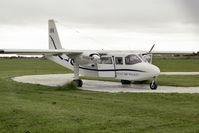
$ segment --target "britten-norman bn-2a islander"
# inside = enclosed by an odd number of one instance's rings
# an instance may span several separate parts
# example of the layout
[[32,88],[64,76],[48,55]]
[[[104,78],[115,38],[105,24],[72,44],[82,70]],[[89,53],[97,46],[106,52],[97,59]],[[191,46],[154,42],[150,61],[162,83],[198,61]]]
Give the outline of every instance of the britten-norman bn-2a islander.
[[[156,66],[152,64],[152,53],[153,46],[149,52],[137,51],[117,51],[95,50],[71,50],[63,49],[61,45],[55,24],[54,20],[49,20],[48,24],[49,26],[49,49],[42,50],[42,49],[37,50],[25,49],[1,49],[0,52],[2,54],[9,54],[32,55],[44,55],[46,58],[74,71],[74,81],[78,87],[82,87],[83,83],[81,79],[79,78],[79,74],[90,77],[112,78],[121,80],[121,84],[129,84],[133,81],[137,81],[152,80],[150,84],[150,89],[156,89],[157,87],[156,79],[160,73],[160,69]],[[189,52],[182,52],[185,53],[191,53]]]

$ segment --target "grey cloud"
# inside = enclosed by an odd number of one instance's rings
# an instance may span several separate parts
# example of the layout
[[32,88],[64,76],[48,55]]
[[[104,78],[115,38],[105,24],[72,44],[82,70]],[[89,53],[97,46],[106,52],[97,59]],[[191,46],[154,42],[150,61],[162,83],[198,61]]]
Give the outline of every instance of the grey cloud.
[[111,23],[124,22],[132,22],[141,21],[139,22],[148,21],[168,21],[170,17],[170,19],[176,19],[177,16],[178,20],[180,17],[174,8],[176,7],[172,5],[174,0],[161,1],[157,0],[141,0],[137,1],[133,0],[103,0],[97,1],[99,0],[71,0],[73,1],[65,0],[61,0],[57,1],[53,0],[52,1],[44,0],[41,1],[37,0],[32,1],[28,0],[21,0],[15,1],[8,0],[1,2],[0,6],[1,14],[1,19],[4,20],[8,18],[19,22],[25,20],[27,18],[38,18],[54,16],[62,17],[66,20],[71,21],[89,22],[93,23],[102,22],[106,21]]
[[198,18],[199,14],[199,1],[197,0],[182,0],[178,2],[181,2],[182,5],[181,5],[184,9],[185,12],[183,13],[185,13],[193,19],[199,21],[199,16]]
[[[126,39],[121,41],[122,46],[127,38],[124,33],[129,33],[128,36],[132,35],[132,39],[131,37],[128,38],[130,43],[134,40],[133,37],[132,31],[138,33],[144,34],[145,35],[138,39],[147,41],[154,40],[161,41],[167,49],[167,45],[176,45],[181,46],[182,43],[187,44],[187,47],[192,46],[196,47],[198,39],[193,31],[199,32],[198,27],[199,0],[0,0],[0,29],[5,25],[10,25],[5,28],[11,27],[10,33],[12,30],[12,25],[19,27],[26,27],[23,25],[28,25],[27,27],[35,28],[38,29],[43,27],[47,28],[47,20],[52,18],[65,25],[69,27],[86,28],[90,30],[89,28],[108,28],[113,31],[109,33],[113,33],[114,30],[118,33],[124,34],[125,35],[120,35]],[[113,40],[114,44],[119,42],[117,40],[118,36],[110,38]],[[109,42],[108,40],[111,36],[107,35],[106,39],[102,38],[101,40]],[[34,25],[40,26],[39,28]],[[22,38],[25,40],[27,38]],[[35,39],[34,37],[33,43]]]
[[[54,18],[64,23],[89,24],[93,26],[110,28],[114,27],[121,28],[143,29],[147,28],[148,29],[152,28],[156,29],[165,28],[165,29],[175,23],[184,23],[191,22],[196,25],[195,18],[197,17],[189,17],[185,16],[181,11],[188,12],[186,8],[193,10],[190,12],[195,12],[199,9],[197,7],[198,3],[197,0],[138,0],[140,1],[134,0],[49,0],[19,0],[15,1],[11,0],[0,0],[0,13],[1,23],[14,24],[23,24],[42,23],[46,24],[46,21],[50,18]],[[198,15],[199,10],[197,13],[192,13],[193,16]],[[181,7],[178,5],[183,5]]]

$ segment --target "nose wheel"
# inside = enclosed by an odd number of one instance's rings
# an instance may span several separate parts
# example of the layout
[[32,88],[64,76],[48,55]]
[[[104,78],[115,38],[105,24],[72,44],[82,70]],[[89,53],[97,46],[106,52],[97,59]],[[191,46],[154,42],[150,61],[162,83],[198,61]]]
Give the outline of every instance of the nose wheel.
[[150,83],[150,86],[151,90],[156,90],[157,88],[157,80],[156,82],[157,78],[155,76],[154,80]]
[[150,85],[151,90],[156,90],[157,88],[157,83],[155,82],[151,82]]

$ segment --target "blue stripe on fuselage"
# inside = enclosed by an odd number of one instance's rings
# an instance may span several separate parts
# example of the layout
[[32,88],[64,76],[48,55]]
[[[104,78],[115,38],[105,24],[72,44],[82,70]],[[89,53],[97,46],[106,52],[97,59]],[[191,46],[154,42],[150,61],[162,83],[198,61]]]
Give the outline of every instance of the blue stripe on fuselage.
[[88,70],[93,71],[98,71],[102,72],[105,71],[103,72],[114,71],[129,71],[142,72],[146,72],[144,71],[132,69],[95,69],[87,68],[79,66],[80,69]]

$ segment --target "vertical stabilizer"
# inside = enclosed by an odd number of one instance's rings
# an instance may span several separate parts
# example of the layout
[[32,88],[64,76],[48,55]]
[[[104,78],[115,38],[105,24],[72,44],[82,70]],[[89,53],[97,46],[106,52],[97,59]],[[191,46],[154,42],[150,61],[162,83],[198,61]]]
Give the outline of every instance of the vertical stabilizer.
[[49,40],[49,49],[62,49],[62,48],[58,34],[55,23],[56,22],[52,19],[48,21],[48,26]]
[[[53,20],[48,20],[48,26],[49,42],[49,49],[62,49],[62,48],[59,38],[55,23],[55,21]],[[47,55],[49,54],[45,55],[46,58],[56,63],[72,70],[73,70],[74,67],[73,66],[69,60],[69,56],[68,58],[65,54],[61,55]]]

